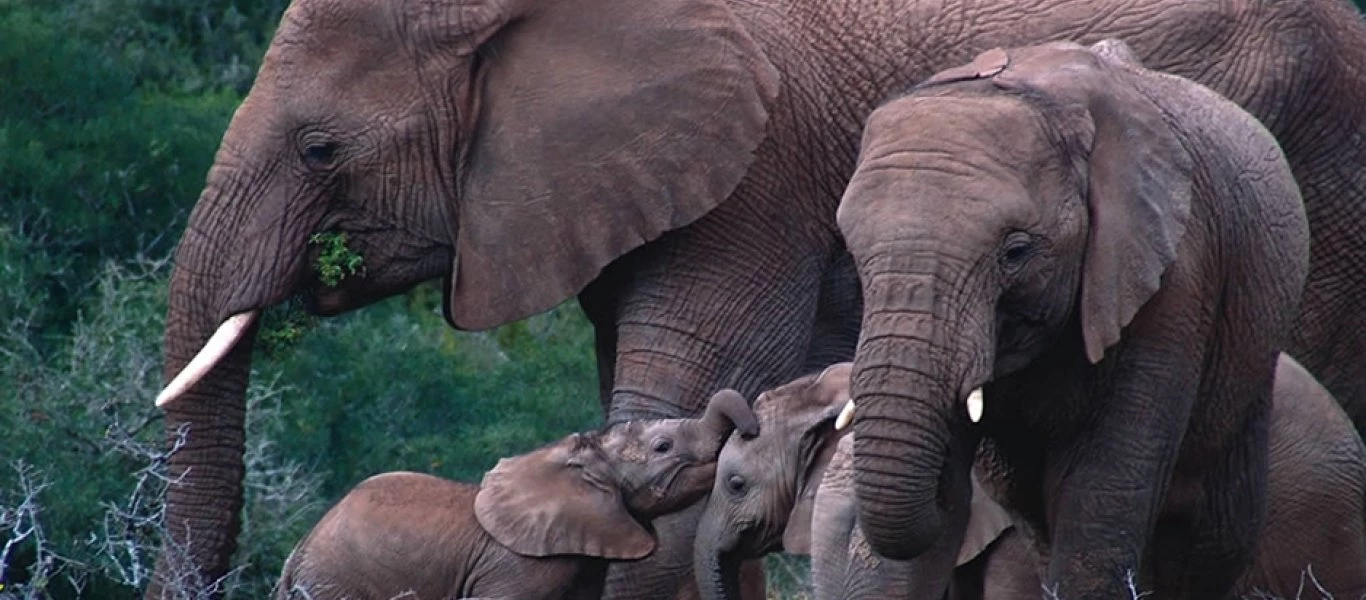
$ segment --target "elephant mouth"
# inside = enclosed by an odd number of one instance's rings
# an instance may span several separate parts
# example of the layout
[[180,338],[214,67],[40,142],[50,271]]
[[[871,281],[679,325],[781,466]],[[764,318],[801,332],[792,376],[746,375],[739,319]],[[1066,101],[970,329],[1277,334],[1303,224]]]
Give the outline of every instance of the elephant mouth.
[[696,464],[681,462],[663,474],[649,487],[649,494],[654,500],[655,504],[666,510],[688,505],[702,498],[710,489],[715,476],[716,463]]

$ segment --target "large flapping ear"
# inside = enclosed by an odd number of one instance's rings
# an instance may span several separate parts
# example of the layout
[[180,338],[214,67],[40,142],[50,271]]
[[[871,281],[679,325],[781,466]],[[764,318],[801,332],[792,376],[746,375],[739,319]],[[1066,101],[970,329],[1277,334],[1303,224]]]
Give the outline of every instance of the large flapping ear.
[[852,429],[837,431],[834,425],[837,417],[850,400],[850,381],[853,363],[843,362],[828,367],[813,382],[803,398],[796,399],[794,410],[787,413],[800,424],[796,429],[796,450],[801,470],[797,486],[797,495],[785,527],[782,541],[785,552],[809,555],[811,523],[815,500],[822,478],[835,453],[840,439]]
[[1013,522],[1008,513],[985,492],[974,474],[971,478],[972,498],[970,506],[970,515],[965,534],[956,559],[955,566],[961,566],[971,561],[978,556],[1007,530],[1013,526]]
[[1119,340],[1121,332],[1142,306],[1159,290],[1162,275],[1175,260],[1190,217],[1194,163],[1164,113],[1142,89],[1145,84],[1131,51],[1119,41],[1106,41],[1089,48],[1061,42],[1012,51],[1009,68],[996,77],[998,85],[1030,87],[1054,99],[1084,107],[1095,129],[1088,162],[1090,230],[1083,267],[1080,314],[1087,358],[1093,363],[1102,360],[1105,350]]
[[500,544],[519,554],[527,556],[577,555],[616,559],[637,559],[649,555],[655,547],[654,537],[631,516],[623,502],[617,482],[584,466],[581,454],[592,450],[583,446],[576,435],[563,441],[524,455],[502,459],[485,475],[474,503],[476,516],[481,526]]
[[522,0],[505,26],[476,52],[479,94],[463,167],[456,228],[456,255],[448,292],[447,318],[458,327],[477,330],[540,312],[580,291],[612,260],[672,229],[683,227],[709,212],[732,193],[754,161],[779,84],[779,74],[736,19],[725,0],[681,0],[660,3],[635,0]]

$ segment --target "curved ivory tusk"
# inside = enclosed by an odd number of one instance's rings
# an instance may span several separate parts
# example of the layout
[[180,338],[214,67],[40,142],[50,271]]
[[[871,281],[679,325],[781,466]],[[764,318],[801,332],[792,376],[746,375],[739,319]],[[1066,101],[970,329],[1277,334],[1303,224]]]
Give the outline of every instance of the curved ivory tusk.
[[984,408],[983,401],[983,397],[981,388],[977,388],[972,391],[966,399],[967,410],[971,421],[975,424],[981,420]]
[[854,416],[855,405],[852,399],[848,401],[839,414],[835,422],[835,430],[841,430],[848,426],[851,423]]
[[157,407],[162,407],[174,400],[205,376],[222,358],[228,354],[259,315],[259,311],[253,310],[234,315],[225,320],[200,351],[158,395],[155,402]]

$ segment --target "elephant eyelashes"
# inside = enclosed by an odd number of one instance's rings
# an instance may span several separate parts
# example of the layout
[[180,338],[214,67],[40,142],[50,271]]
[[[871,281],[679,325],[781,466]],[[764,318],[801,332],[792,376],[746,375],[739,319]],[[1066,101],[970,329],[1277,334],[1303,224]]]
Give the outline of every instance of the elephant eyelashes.
[[653,447],[653,451],[658,454],[664,454],[670,451],[673,445],[671,441],[666,439],[655,440]]

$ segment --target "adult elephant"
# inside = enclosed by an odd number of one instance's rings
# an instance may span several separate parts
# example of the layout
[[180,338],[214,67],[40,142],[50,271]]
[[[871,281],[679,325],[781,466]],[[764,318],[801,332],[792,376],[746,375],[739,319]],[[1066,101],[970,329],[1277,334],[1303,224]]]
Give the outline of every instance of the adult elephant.
[[[242,501],[244,399],[257,312],[301,293],[324,315],[350,310],[431,279],[445,277],[447,319],[457,328],[481,328],[525,317],[577,294],[596,331],[604,403],[610,420],[694,414],[715,389],[732,387],[749,396],[799,375],[802,367],[849,357],[858,323],[858,292],[834,222],[837,200],[854,166],[863,116],[893,89],[994,46],[1048,39],[1125,35],[1149,64],[1199,78],[1243,103],[1281,136],[1310,200],[1361,208],[1366,150],[1358,142],[1366,49],[1357,15],[1339,0],[1262,3],[1172,0],[1138,7],[1116,0],[978,5],[926,0],[657,0],[507,0],[297,0],[287,10],[250,93],[233,118],[175,256],[165,339],[167,432],[188,431],[184,446],[171,459],[165,547],[149,597],[161,596],[172,571],[210,581],[228,570]],[[624,582],[688,582],[690,533],[694,511],[661,523],[661,548],[632,572],[614,571],[608,595],[642,596]],[[364,271],[329,288],[310,271],[312,232],[341,231],[365,261]],[[1352,239],[1353,212],[1325,207],[1314,214],[1328,239]],[[1324,318],[1360,318],[1365,312],[1327,305]],[[1351,327],[1320,331],[1348,337]]]
[[1202,85],[1142,68],[1123,41],[1107,40],[1088,47],[1066,42],[986,51],[970,64],[945,70],[871,113],[858,166],[838,209],[838,221],[861,273],[866,307],[852,380],[858,522],[871,547],[888,558],[907,559],[958,546],[970,495],[969,476],[981,438],[999,501],[1040,535],[1050,559],[1044,585],[1063,599],[1115,598],[1127,593],[1126,574],[1163,599],[1226,599],[1252,557],[1266,511],[1267,433],[1276,360],[1300,303],[1309,257],[1309,233],[1299,190],[1274,138],[1247,113]]

